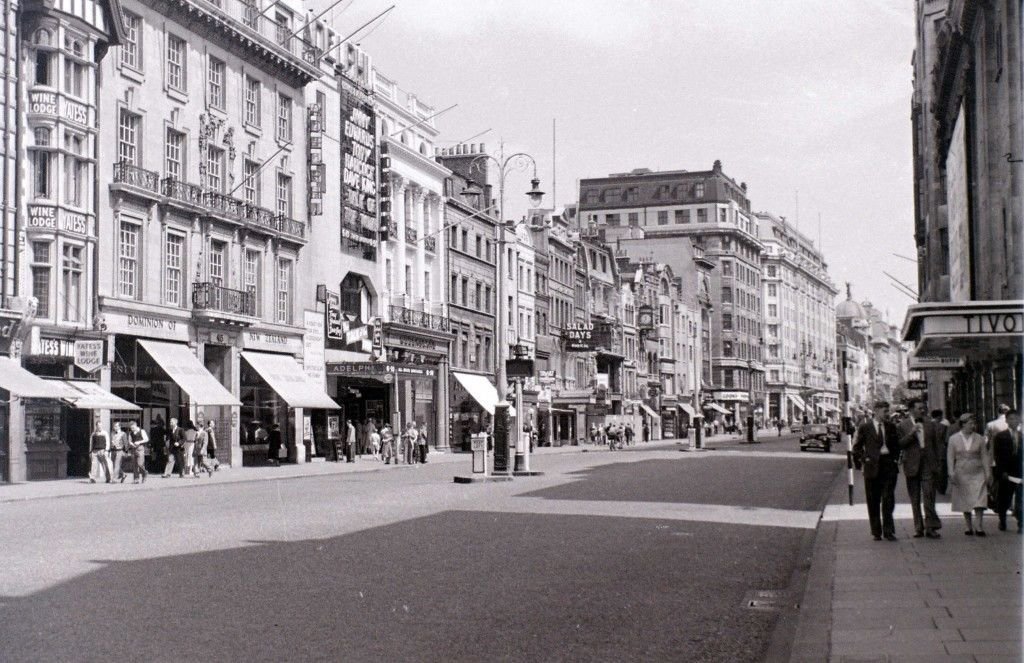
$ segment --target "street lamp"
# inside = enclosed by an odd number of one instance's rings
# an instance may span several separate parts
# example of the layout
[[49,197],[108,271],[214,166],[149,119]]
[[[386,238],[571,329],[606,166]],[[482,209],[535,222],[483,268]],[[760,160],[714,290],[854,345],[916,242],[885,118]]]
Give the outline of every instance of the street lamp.
[[[532,166],[531,188],[526,194],[533,208],[538,208],[545,194],[540,189],[540,181],[537,175],[537,164],[532,156],[523,152],[518,152],[505,157],[502,153],[497,157],[487,154],[480,154],[471,161],[468,169],[470,173],[475,169],[482,170],[482,165],[489,160],[498,167],[498,227],[496,273],[497,317],[495,351],[496,384],[502,404],[507,406],[506,396],[508,391],[506,365],[509,349],[505,336],[507,316],[505,286],[505,246],[506,242],[505,200],[506,176],[516,170],[522,171]],[[517,409],[515,422],[517,449],[521,444],[523,413]],[[512,464],[508,462],[508,470],[511,475]],[[495,439],[496,450],[500,440]],[[463,193],[475,193],[468,190]]]

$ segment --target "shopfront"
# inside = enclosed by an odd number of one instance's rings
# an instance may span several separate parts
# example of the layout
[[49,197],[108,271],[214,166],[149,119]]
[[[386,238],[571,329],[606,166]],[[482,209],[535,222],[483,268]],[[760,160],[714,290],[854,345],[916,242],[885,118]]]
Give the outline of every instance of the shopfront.
[[395,367],[394,411],[393,418],[403,429],[409,421],[415,421],[418,428],[424,428],[431,446],[447,448],[449,441],[448,353],[452,335],[448,333],[414,327],[402,324],[386,323],[384,327],[384,343],[387,362]]
[[490,378],[484,375],[456,371],[452,371],[450,380],[451,400],[450,444],[454,451],[470,451],[470,440],[472,435],[489,431],[495,406],[499,400],[497,390]]

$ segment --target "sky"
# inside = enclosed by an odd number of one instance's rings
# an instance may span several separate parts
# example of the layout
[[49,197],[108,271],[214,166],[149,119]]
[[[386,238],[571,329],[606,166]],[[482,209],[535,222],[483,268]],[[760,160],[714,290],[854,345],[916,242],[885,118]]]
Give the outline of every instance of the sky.
[[[910,109],[914,39],[913,0],[473,0],[345,0],[329,15],[336,30],[345,35],[393,3],[397,5],[382,22],[355,36],[378,70],[437,109],[459,104],[436,119],[441,148],[490,130],[470,142],[486,144],[489,152],[524,150],[536,158],[547,207],[577,201],[577,180],[642,167],[665,170],[707,170],[719,158],[726,174],[747,184],[752,208],[787,217],[817,244],[819,238],[841,301],[849,280],[856,300],[870,300],[899,326],[912,299],[895,289],[883,270],[916,289]],[[520,216],[527,206],[528,173],[514,173],[508,177],[510,217]],[[557,121],[556,159],[553,155],[552,121]]]

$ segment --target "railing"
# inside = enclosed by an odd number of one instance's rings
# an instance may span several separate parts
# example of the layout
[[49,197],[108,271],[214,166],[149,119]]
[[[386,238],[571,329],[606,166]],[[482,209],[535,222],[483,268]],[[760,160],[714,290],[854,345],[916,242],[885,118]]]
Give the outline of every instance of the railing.
[[277,222],[279,231],[285,234],[301,238],[305,238],[305,224],[301,221],[290,218],[282,214],[277,217]]
[[204,195],[202,189],[198,186],[169,177],[162,180],[162,194],[175,200],[198,206],[204,205]]
[[393,322],[426,329],[445,332],[450,332],[450,322],[449,318],[394,305],[389,305],[389,320]]
[[255,293],[228,288],[209,282],[197,282],[193,284],[192,297],[192,304],[195,309],[218,311],[256,317]]
[[204,201],[207,208],[229,218],[238,219],[242,218],[243,202],[239,200],[220,193],[212,192],[206,192],[204,195]]
[[254,205],[246,204],[242,210],[242,217],[248,224],[260,227],[269,230],[277,230],[277,224],[275,215],[268,209]]
[[410,244],[414,244],[417,242],[418,236],[416,229],[407,227],[405,229],[405,241]]
[[436,247],[437,239],[435,235],[431,235],[424,238],[424,246],[427,251],[436,252]]
[[152,172],[125,161],[114,163],[113,182],[121,184],[125,184],[147,190],[156,193],[160,193],[160,178],[158,173]]

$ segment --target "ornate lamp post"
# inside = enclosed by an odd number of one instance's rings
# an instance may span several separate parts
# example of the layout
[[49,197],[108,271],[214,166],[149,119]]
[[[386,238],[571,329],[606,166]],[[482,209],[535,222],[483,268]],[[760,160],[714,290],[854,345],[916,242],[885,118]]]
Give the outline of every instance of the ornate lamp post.
[[[505,204],[506,178],[513,171],[523,171],[532,166],[531,189],[526,193],[533,208],[540,206],[544,193],[539,187],[540,181],[537,176],[537,163],[531,155],[521,152],[517,152],[506,157],[502,153],[497,157],[487,154],[482,154],[470,161],[469,172],[475,169],[482,170],[482,165],[488,161],[493,162],[498,168],[498,235],[497,239],[496,282],[497,312],[495,352],[496,386],[501,400],[498,406],[507,407],[508,383],[506,369],[506,361],[509,356],[509,348],[505,333],[508,313],[505,290],[505,251],[506,237]],[[516,422],[512,430],[516,431],[517,437],[521,436],[523,416],[521,409],[516,411]],[[504,441],[498,440],[496,427],[495,449]],[[512,464],[507,462],[507,471],[511,474]]]

